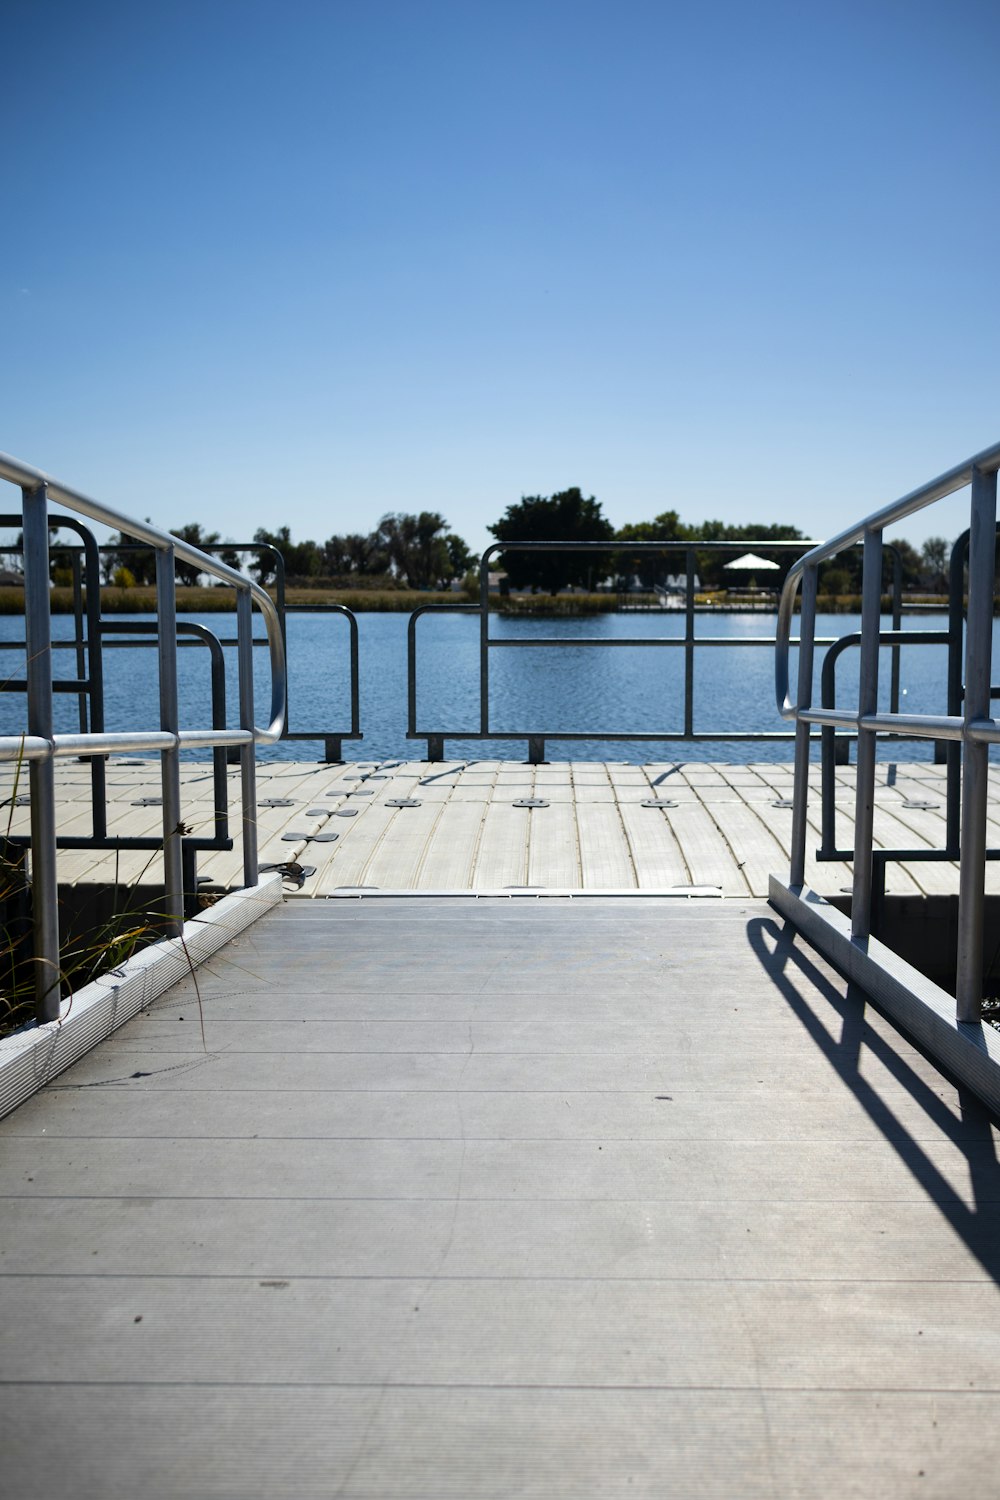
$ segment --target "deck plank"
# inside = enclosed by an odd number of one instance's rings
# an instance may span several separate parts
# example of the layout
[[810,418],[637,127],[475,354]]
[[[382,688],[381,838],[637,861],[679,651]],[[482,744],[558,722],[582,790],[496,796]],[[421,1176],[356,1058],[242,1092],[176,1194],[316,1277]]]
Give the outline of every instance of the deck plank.
[[421,873],[423,888],[442,890],[453,889],[468,889],[471,885],[479,842],[487,805],[487,789],[479,788],[479,795],[473,797],[471,788],[465,787],[464,796],[458,797],[450,804],[447,819],[441,818],[430,832]]
[[358,807],[357,815],[349,819],[336,817],[330,821],[345,829],[329,855],[322,853],[331,846],[309,845],[309,861],[313,862],[313,850],[317,853],[316,864],[323,864],[315,884],[315,894],[322,895],[336,887],[360,886],[368,884],[368,868],[382,840],[397,814],[397,810],[387,807],[381,802],[356,803],[352,800],[349,805]]
[[561,790],[566,793],[565,800],[549,800],[549,807],[533,809],[530,817],[527,876],[527,884],[560,889],[580,887],[582,877],[575,807],[571,799],[571,789],[568,784],[563,788],[538,783],[536,778],[535,798],[550,799],[558,797]]
[[[696,801],[670,810],[666,816],[681,848],[694,885],[718,885],[726,896],[742,897],[749,893],[749,886],[742,869],[713,815],[703,803]],[[716,783],[703,783],[703,785],[723,785],[721,779]]]
[[442,803],[430,800],[415,808],[396,809],[366,869],[365,879],[368,884],[399,889],[410,889],[418,887],[427,848],[442,815]]
[[[576,803],[582,885],[585,889],[633,889],[638,883],[630,846],[619,810],[612,802],[591,801],[589,796]],[[581,790],[589,792],[591,788],[582,789],[577,786],[578,800]]]
[[689,866],[668,812],[653,808],[644,808],[638,800],[619,802],[619,812],[626,836],[638,886],[655,889],[686,886],[695,883]]
[[725,801],[719,798],[711,803],[712,815],[725,839],[731,857],[753,895],[762,898],[767,898],[769,875],[787,862],[787,856],[778,841],[773,836],[755,807],[741,800]]
[[527,881],[527,855],[530,811],[513,807],[512,790],[520,796],[530,796],[531,784],[513,787],[508,783],[502,787],[498,778],[497,792],[505,798],[495,797],[486,807],[482,822],[473,876],[473,885],[488,889],[501,889],[526,885]]
[[[258,808],[259,857],[270,865],[296,860],[317,870],[287,894],[307,899],[347,886],[375,883],[384,889],[495,889],[526,884],[587,889],[662,889],[665,885],[710,884],[735,897],[766,892],[768,875],[787,866],[791,821],[790,809],[791,767],[783,764],[707,765],[676,760],[638,764],[556,761],[535,767],[522,763],[484,761],[359,763],[338,766],[306,762],[263,762],[257,769],[260,802],[287,799],[289,806]],[[940,847],[945,839],[943,766],[900,762],[877,766],[874,844],[878,847]],[[107,768],[109,831],[160,837],[160,808],[134,805],[160,792],[159,767],[152,759],[136,765],[112,758]],[[887,892],[912,897],[957,893],[958,873],[954,861],[889,863]],[[815,856],[820,834],[819,767],[814,766],[808,806],[807,879],[814,889],[836,896],[851,888],[850,862],[819,862]],[[228,782],[233,850],[200,854],[198,873],[222,888],[242,882],[238,768],[229,768]],[[59,827],[68,832],[85,832],[89,769],[76,761],[56,764]],[[204,761],[182,764],[183,816],[196,831],[209,831],[213,815],[211,767]],[[60,854],[61,876],[68,882],[113,880],[117,858],[104,850],[74,850]],[[852,848],[855,767],[836,768],[836,825],[839,848]],[[117,856],[118,877],[155,887],[162,879],[160,858],[127,853]],[[1000,774],[991,774],[989,841],[1000,846]],[[424,805],[390,821],[383,810],[390,798],[412,797]],[[515,800],[535,795],[549,802],[536,819],[511,807]],[[678,804],[660,824],[640,803],[652,797]],[[30,809],[21,805],[8,810],[12,831],[28,831]],[[987,891],[1000,893],[1000,860],[987,865]],[[337,843],[308,842],[304,836],[321,830],[338,832]],[[13,769],[0,768],[0,791],[13,789]],[[931,809],[906,808],[905,801],[933,801]],[[336,816],[344,810],[358,809],[354,819]]]
[[[908,1497],[991,1493],[1000,1449],[993,1419],[1000,1316],[1000,1130],[760,903],[634,898],[611,900],[366,900],[292,903],[264,917],[179,985],[0,1124],[0,1192],[6,1222],[0,1272],[0,1377],[4,1382],[4,1486],[11,1495],[101,1497],[341,1495],[389,1500],[695,1495],[718,1500],[845,1494]],[[353,822],[375,826],[393,810],[373,806]],[[534,817],[500,802],[490,812]]]

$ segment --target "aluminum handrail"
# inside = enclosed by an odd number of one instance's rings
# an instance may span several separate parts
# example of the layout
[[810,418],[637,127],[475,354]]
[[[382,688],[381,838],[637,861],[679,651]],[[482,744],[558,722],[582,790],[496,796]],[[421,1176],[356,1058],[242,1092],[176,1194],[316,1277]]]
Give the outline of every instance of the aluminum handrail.
[[[285,718],[280,740],[291,742],[323,741],[324,759],[332,763],[341,760],[343,740],[363,740],[360,718],[359,640],[357,619],[353,611],[338,603],[288,604],[286,598],[284,558],[279,549],[269,543],[228,541],[221,543],[202,543],[202,549],[210,555],[230,551],[268,554],[274,571],[275,604],[287,653],[287,615],[292,614],[335,614],[347,619],[349,630],[349,665],[350,729],[323,728],[314,731],[292,730],[286,680]],[[98,547],[91,533],[86,532],[96,555],[124,557],[149,550],[138,543],[106,543]],[[73,569],[74,596],[79,590],[80,547],[59,549],[69,555]],[[70,517],[58,516],[50,519],[50,526],[69,525],[85,531],[81,524]],[[92,653],[92,674],[95,678],[100,671],[101,653],[99,649]],[[0,516],[0,526],[18,526],[21,517]],[[108,630],[106,619],[102,631],[92,624],[92,639],[96,640]],[[238,646],[238,641],[230,637],[221,637],[220,644],[226,647]],[[82,608],[73,597],[77,619],[82,619]],[[22,549],[13,547],[1,550],[17,556]],[[253,646],[268,645],[268,640],[254,638]],[[97,701],[100,692],[94,689],[91,696]],[[56,691],[71,691],[56,684]],[[96,563],[91,571],[97,574]],[[95,767],[101,763],[94,758]]]
[[[274,602],[263,588],[245,575],[189,543],[146,522],[141,522],[83,494],[42,471],[0,452],[0,477],[27,490],[44,489],[49,499],[112,529],[122,531],[162,553],[167,552],[251,596],[263,615],[268,641],[272,683],[270,721],[267,727],[251,726],[255,743],[273,743],[281,738],[285,713],[286,671],[280,619]],[[0,759],[17,757],[5,755],[0,749]],[[52,753],[79,753],[55,749]],[[4,746],[5,738],[0,738],[0,746]]]
[[[183,930],[184,886],[179,752],[183,749],[234,745],[240,748],[244,883],[251,887],[258,879],[255,745],[280,740],[284,724],[286,693],[285,651],[279,614],[266,591],[243,574],[179,538],[130,517],[75,490],[42,471],[0,453],[0,477],[22,488],[27,700],[26,734],[0,737],[0,760],[28,762],[30,783],[32,875],[35,982],[38,1021],[58,1021],[61,1009],[54,758],[67,755],[99,756],[118,750],[157,750],[161,758],[164,887],[167,935],[178,936]],[[155,550],[160,724],[158,731],[54,733],[49,571],[49,500],[135,538]],[[236,589],[239,696],[239,729],[180,729],[178,700],[175,560],[180,559]],[[271,719],[265,728],[255,723],[253,667],[253,605],[255,601],[264,617],[271,664]]]
[[[836,837],[836,792],[835,767],[837,763],[838,739],[833,725],[826,725],[821,728],[821,843],[816,858],[823,860],[850,858],[850,854],[839,848]],[[850,632],[841,637],[824,654],[821,675],[821,699],[823,708],[832,708],[836,701],[836,672],[839,659],[849,649],[861,644],[861,632]],[[950,631],[894,629],[880,632],[880,645],[897,647],[905,644],[948,646],[950,658],[953,641]],[[882,861],[909,859],[913,850],[903,849],[880,850],[879,857]],[[952,797],[958,793],[957,780],[948,769],[947,776],[948,825],[950,829]],[[954,845],[940,851],[940,858],[954,858],[958,840],[956,835]],[[881,892],[876,891],[876,900],[880,899]]]
[[[956,992],[958,1023],[978,1024],[982,1013],[983,935],[989,744],[1000,743],[1000,725],[991,716],[991,668],[995,570],[997,473],[1000,468],[1000,442],[877,511],[806,553],[788,572],[779,604],[775,660],[775,694],[780,715],[795,722],[795,755],[789,887],[796,893],[804,890],[810,731],[813,725],[853,729],[858,736],[851,926],[851,942],[867,944],[872,928],[874,849],[873,835],[876,739],[881,732],[962,743],[962,802]],[[878,710],[878,678],[881,631],[882,530],[966,486],[971,486],[968,602],[965,653],[965,687],[962,713],[920,714]],[[813,706],[813,665],[818,565],[860,540],[864,547],[858,709]],[[791,698],[789,666],[791,622],[800,585],[799,647],[796,695]]]
[[789,696],[789,656],[790,630],[796,594],[807,569],[816,567],[850,546],[863,541],[868,532],[878,532],[971,483],[974,472],[995,473],[1000,467],[1000,442],[904,496],[826,541],[819,543],[794,563],[786,576],[779,604],[776,638],[776,696],[778,711],[784,718],[795,719],[797,711]]

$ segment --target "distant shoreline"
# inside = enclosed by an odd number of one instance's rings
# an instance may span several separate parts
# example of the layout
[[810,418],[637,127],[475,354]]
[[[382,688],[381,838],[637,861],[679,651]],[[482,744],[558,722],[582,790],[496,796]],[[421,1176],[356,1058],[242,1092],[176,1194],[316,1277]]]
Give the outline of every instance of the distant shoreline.
[[[425,606],[478,605],[478,601],[456,593],[401,590],[330,590],[291,588],[286,591],[286,607],[291,611],[345,607],[354,612],[410,612]],[[561,617],[585,617],[603,613],[636,613],[682,617],[685,608],[666,610],[640,601],[620,605],[618,594],[540,595],[490,596],[489,609],[508,618]],[[122,589],[112,585],[101,588],[101,614],[156,614],[156,589],[143,587]],[[177,586],[177,610],[185,614],[233,613],[233,594],[229,588]],[[695,613],[776,615],[776,602],[726,601],[714,602],[705,599],[695,604]],[[817,607],[821,614],[860,614],[861,595],[820,596]],[[949,606],[946,596],[923,596],[903,601],[903,613],[946,612]],[[24,615],[23,590],[10,587],[0,588],[0,614]],[[58,587],[51,590],[52,614],[72,614],[73,606],[72,589]],[[883,612],[891,611],[891,596],[883,595]]]

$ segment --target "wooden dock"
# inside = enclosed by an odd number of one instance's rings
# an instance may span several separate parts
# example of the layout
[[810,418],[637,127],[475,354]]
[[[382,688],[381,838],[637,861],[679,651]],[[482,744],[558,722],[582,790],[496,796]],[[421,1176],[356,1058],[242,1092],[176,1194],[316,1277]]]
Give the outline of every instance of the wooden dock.
[[[368,887],[384,891],[500,891],[527,886],[554,891],[712,891],[729,898],[767,897],[769,873],[788,871],[792,772],[790,764],[555,762],[537,767],[506,761],[328,764],[287,761],[262,763],[258,770],[260,859],[270,865],[296,864],[308,872],[287,880],[287,895],[310,900]],[[878,769],[875,822],[875,847],[942,848],[945,830],[944,768],[930,764],[884,763]],[[136,763],[111,757],[107,770],[110,832],[157,836],[161,830],[158,762]],[[155,883],[160,877],[159,856],[136,852],[66,851],[60,857],[60,878],[69,882],[111,881]],[[959,888],[955,864],[916,861],[888,867],[888,893],[901,896],[952,894]],[[851,866],[842,862],[816,862],[820,823],[819,766],[813,768],[806,881],[821,894],[836,896],[851,890]],[[60,832],[87,832],[89,769],[79,761],[56,763]],[[195,832],[210,832],[212,821],[212,766],[187,762],[182,771],[183,817]],[[243,883],[238,808],[238,771],[229,774],[235,850],[200,856],[198,872],[219,889]],[[837,767],[837,832],[842,848],[852,846],[854,769]],[[12,779],[9,765],[0,782],[12,831],[27,832],[26,776],[18,787],[18,805],[11,807]],[[992,841],[1000,845],[1000,775],[994,770]],[[1000,893],[1000,863],[987,868],[987,891]]]
[[[481,1500],[677,1496],[713,1500],[990,1495],[996,1490],[1000,1247],[998,1133],[991,1121],[744,890],[741,901],[641,899],[291,901],[273,911],[42,1091],[0,1125],[2,1493],[23,1500],[71,1493],[75,1500],[192,1497]],[[487,798],[425,800],[496,824],[487,878],[506,879],[503,825],[529,871],[532,847],[510,793],[559,789],[556,771],[489,775]],[[356,820],[356,877],[379,869],[388,830],[415,837],[378,794]],[[710,852],[724,835],[706,794],[727,785],[725,772],[689,769],[677,799]],[[590,768],[596,809],[641,829],[638,773]],[[285,769],[297,817],[341,772]],[[756,805],[770,822],[770,796],[730,798],[732,839]],[[446,767],[406,772],[422,794]],[[780,789],[760,767],[747,789]]]

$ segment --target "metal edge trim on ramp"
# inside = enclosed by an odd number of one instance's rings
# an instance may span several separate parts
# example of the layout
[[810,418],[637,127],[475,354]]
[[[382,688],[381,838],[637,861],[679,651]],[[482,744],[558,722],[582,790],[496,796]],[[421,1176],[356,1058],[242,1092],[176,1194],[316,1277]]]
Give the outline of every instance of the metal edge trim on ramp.
[[42,1025],[33,1024],[0,1040],[0,1117],[7,1114],[132,1017],[244,929],[282,901],[280,876],[270,874],[256,885],[234,892],[186,923],[181,937],[164,939],[140,951],[118,969],[91,982],[64,1003],[62,1019]]
[[961,1024],[955,1018],[956,999],[875,938],[852,939],[850,919],[807,886],[793,886],[772,874],[769,884],[769,903],[800,932],[802,936],[849,979],[857,983],[892,1020],[896,1022],[941,1066],[959,1082],[970,1087],[995,1115],[1000,1115],[1000,1032],[987,1024]]
[[[638,888],[628,887],[598,888],[523,886],[458,889],[387,888],[363,886],[338,886],[320,895],[308,898],[311,905],[319,905],[328,900],[373,899],[444,899],[460,901],[477,900],[533,900],[553,898],[581,901],[614,898],[633,900],[666,899],[685,901],[705,899],[720,903],[724,898],[722,888],[714,885],[699,885],[656,888]],[[733,901],[753,901],[761,898],[749,896],[745,898],[728,898]]]

